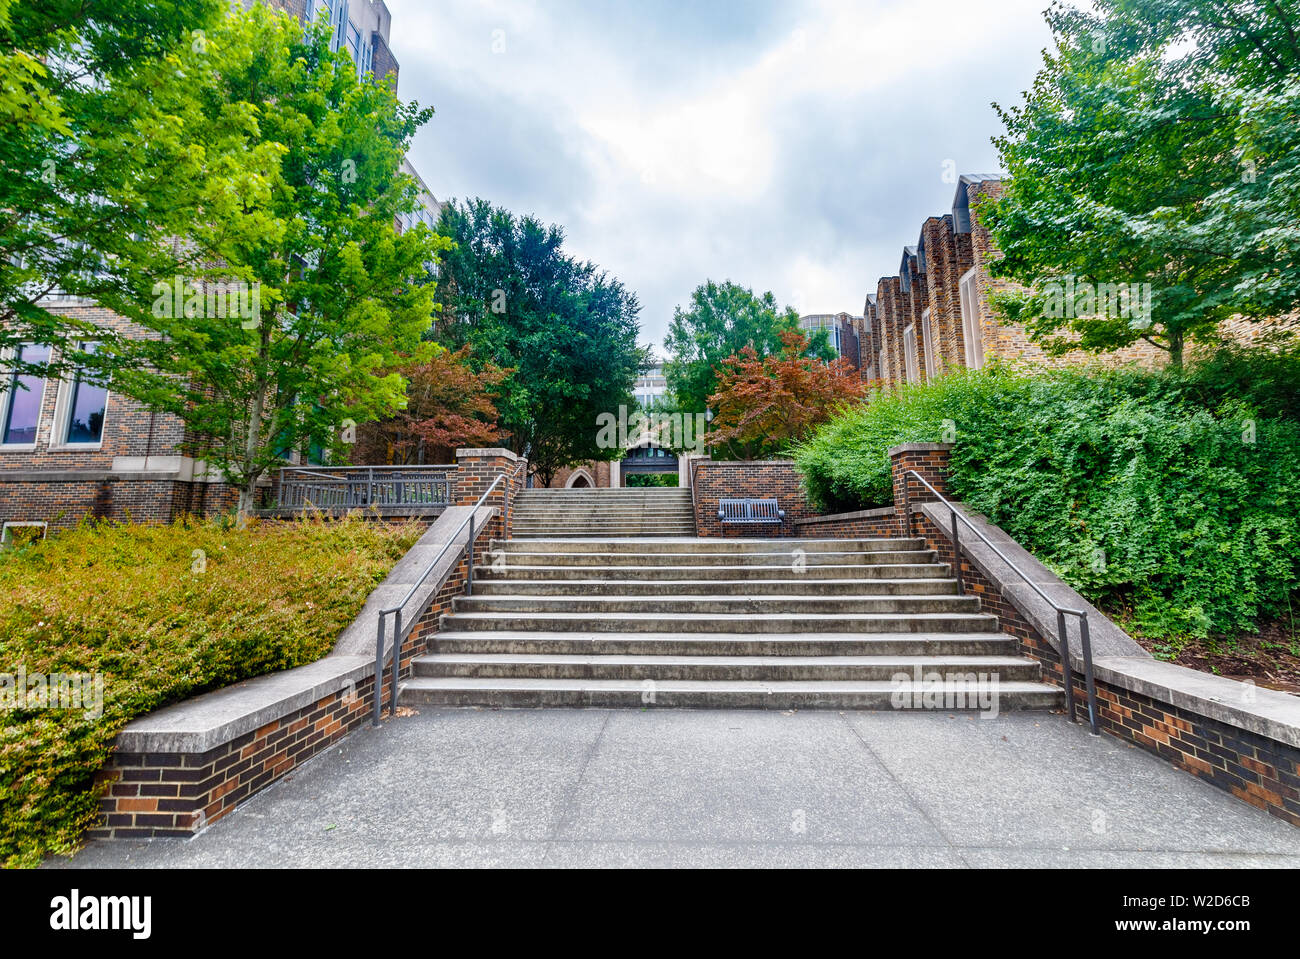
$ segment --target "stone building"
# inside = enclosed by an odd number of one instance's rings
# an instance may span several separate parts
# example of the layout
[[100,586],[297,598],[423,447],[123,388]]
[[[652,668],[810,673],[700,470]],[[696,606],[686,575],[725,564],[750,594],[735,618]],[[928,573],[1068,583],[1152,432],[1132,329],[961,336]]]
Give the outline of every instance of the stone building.
[[[234,504],[237,492],[221,478],[182,451],[189,437],[175,416],[154,412],[112,390],[112,384],[95,384],[75,373],[59,378],[20,377],[0,372],[0,536],[9,539],[17,528],[47,529],[74,525],[86,516],[166,522],[185,513],[225,510]],[[334,49],[347,46],[362,75],[372,72],[379,78],[398,74],[398,65],[388,45],[392,19],[382,0],[267,0],[268,4],[305,21],[308,16],[327,18],[334,28]],[[91,302],[56,294],[41,302],[46,309],[126,334],[140,333],[119,316]],[[435,223],[441,207],[409,162],[402,168],[419,181],[424,209],[397,226],[402,229],[419,219]],[[22,349],[37,357],[49,354],[49,347],[27,343]],[[289,464],[307,462],[309,452],[288,454]]]
[[[981,199],[999,196],[1004,184],[998,177],[984,174],[967,174],[959,178],[950,213],[925,219],[915,245],[903,247],[897,275],[882,277],[865,301],[861,367],[866,377],[884,383],[923,382],[950,369],[981,369],[991,358],[1053,366],[1077,363],[1089,358],[1079,352],[1050,357],[1039,344],[1032,342],[1023,326],[998,318],[992,306],[991,293],[1012,288],[1008,281],[991,276],[990,265],[999,254],[987,228],[975,212]],[[1164,351],[1145,341],[1107,355],[1108,361],[1154,365],[1162,361]]]

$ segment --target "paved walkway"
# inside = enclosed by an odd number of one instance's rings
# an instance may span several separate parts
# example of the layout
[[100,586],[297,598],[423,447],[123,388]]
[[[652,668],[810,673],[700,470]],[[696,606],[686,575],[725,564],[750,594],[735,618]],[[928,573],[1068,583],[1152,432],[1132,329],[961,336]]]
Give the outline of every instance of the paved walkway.
[[640,866],[1300,866],[1300,831],[1108,736],[1097,739],[1050,713],[1012,713],[990,721],[959,714],[632,710],[494,711],[428,709],[358,732],[193,839],[90,844],[71,866]]

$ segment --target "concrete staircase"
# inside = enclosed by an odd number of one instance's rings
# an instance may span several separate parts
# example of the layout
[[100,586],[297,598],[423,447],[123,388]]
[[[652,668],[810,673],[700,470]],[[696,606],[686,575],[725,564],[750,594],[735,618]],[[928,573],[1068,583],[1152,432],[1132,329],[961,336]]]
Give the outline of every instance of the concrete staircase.
[[513,535],[518,538],[559,537],[695,536],[696,528],[690,489],[666,488],[588,488],[584,489],[530,489],[521,492],[516,499],[512,527]]
[[[835,708],[959,708],[962,704],[986,706],[994,690],[998,709],[1055,707],[1063,692],[1042,682],[1037,662],[1017,655],[1013,638],[999,631],[996,617],[981,611],[978,597],[957,595],[955,580],[920,539],[793,540],[665,538],[543,538],[536,533],[500,544],[493,563],[477,567],[473,597],[458,597],[435,638],[434,651],[417,659],[398,701],[408,704],[514,707],[561,706]],[[953,677],[961,698],[934,698],[937,679]]]

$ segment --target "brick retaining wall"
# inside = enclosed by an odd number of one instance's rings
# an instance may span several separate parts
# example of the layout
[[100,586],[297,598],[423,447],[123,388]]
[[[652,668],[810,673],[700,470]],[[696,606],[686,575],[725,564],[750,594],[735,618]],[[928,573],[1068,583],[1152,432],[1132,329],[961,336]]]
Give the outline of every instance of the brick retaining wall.
[[[718,461],[702,458],[691,462],[697,536],[715,536],[790,537],[798,535],[794,525],[798,520],[816,515],[808,499],[792,460],[742,461]],[[718,518],[719,500],[726,498],[776,498],[780,507],[785,513],[785,520],[780,524],[722,524]]]
[[[374,654],[367,660],[351,655],[342,668],[351,679],[313,701],[220,744],[201,750],[183,749],[167,752],[144,752],[118,748],[97,779],[104,793],[99,802],[101,821],[89,836],[102,839],[129,839],[162,836],[187,836],[223,817],[245,799],[273,783],[372,718],[374,703]],[[507,533],[504,507],[522,487],[528,462],[497,450],[465,450],[459,460],[466,468],[465,482],[458,482],[459,495],[472,505],[498,471],[511,477],[485,507],[497,509],[475,533],[474,563],[491,562],[492,539],[503,539]],[[411,677],[414,659],[428,651],[442,614],[449,611],[455,597],[464,594],[468,570],[467,558],[462,553],[424,607],[399,651],[399,682]],[[391,695],[391,658],[386,668],[381,703],[386,711]],[[329,668],[330,656],[307,668]]]
[[[1188,695],[1170,687],[1161,699],[1133,687],[1151,685],[1136,674],[1124,675],[1123,657],[1101,658],[1095,677],[1100,729],[1143,749],[1261,809],[1300,827],[1300,746],[1275,736],[1264,735],[1167,700]],[[967,542],[973,538],[963,525],[961,568],[966,592],[980,597],[983,610],[997,614],[1000,628],[1016,638],[1020,653],[1041,662],[1045,679],[1063,687],[1066,681],[1055,637],[1048,638],[1024,616],[1021,606],[969,559]],[[920,501],[912,499],[912,529],[948,565],[956,562],[951,536],[920,509]],[[1070,677],[1081,721],[1087,722],[1086,685],[1078,664],[1079,647],[1077,637],[1071,639],[1072,666]],[[1241,706],[1254,701],[1255,687],[1222,679],[1226,690],[1236,686]],[[928,468],[946,473],[946,451],[933,451]],[[898,448],[895,475],[901,470],[897,462],[917,453]],[[1195,672],[1168,664],[1174,676]],[[1269,715],[1261,713],[1261,725],[1269,725]],[[915,494],[915,481],[908,494]],[[1135,658],[1135,667],[1145,665]]]

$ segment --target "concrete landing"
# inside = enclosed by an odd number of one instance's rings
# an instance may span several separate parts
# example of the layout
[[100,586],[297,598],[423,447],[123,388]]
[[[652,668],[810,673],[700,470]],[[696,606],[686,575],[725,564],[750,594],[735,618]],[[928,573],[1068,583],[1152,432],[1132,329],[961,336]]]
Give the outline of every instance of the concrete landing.
[[685,711],[651,707],[640,710],[502,711],[430,708],[360,731],[191,840],[101,843],[53,866],[184,868],[266,866],[630,866],[1223,867],[1300,867],[1300,831],[1110,737],[1094,738],[1049,712],[1009,714],[991,720],[949,713]]

